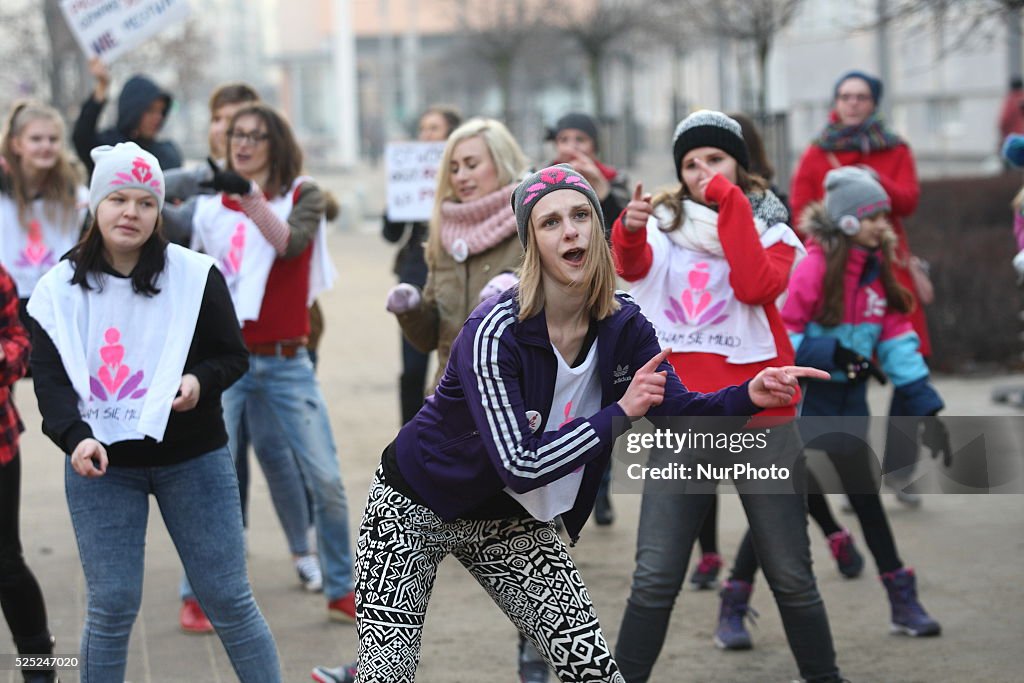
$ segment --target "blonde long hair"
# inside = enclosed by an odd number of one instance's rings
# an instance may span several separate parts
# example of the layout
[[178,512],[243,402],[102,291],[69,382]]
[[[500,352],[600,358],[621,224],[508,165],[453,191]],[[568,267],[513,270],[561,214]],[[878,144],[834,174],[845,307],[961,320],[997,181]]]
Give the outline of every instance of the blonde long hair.
[[520,147],[505,125],[494,119],[477,117],[467,121],[453,131],[447,140],[443,155],[440,161],[434,207],[430,223],[426,252],[427,264],[433,267],[444,253],[440,235],[441,207],[444,201],[458,201],[451,179],[450,167],[455,146],[469,138],[480,137],[488,149],[497,172],[499,187],[503,187],[519,179],[527,168],[526,158]]
[[22,100],[14,104],[7,119],[0,144],[0,154],[6,163],[6,173],[10,183],[9,194],[17,206],[19,221],[24,227],[28,223],[30,207],[35,198],[28,196],[27,181],[22,171],[20,158],[14,152],[13,141],[21,135],[29,123],[41,120],[51,122],[57,126],[61,143],[56,164],[46,174],[43,180],[41,196],[44,201],[44,211],[48,219],[77,230],[80,226],[71,218],[76,216],[76,188],[82,181],[64,145],[66,132],[64,122],[56,109],[34,100]]
[[[575,286],[588,288],[588,295],[584,304],[593,319],[601,320],[613,314],[621,306],[615,297],[616,275],[611,252],[600,220],[595,211],[592,215],[591,239],[585,253],[581,277]],[[540,252],[534,235],[536,228],[532,215],[527,230],[527,242],[518,286],[519,320],[523,321],[539,313],[545,305]]]

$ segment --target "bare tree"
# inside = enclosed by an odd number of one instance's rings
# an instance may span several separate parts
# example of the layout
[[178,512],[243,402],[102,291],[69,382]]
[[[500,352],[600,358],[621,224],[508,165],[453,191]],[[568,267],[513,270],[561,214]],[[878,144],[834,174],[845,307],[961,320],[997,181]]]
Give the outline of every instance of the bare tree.
[[1002,30],[1006,29],[1009,71],[1011,75],[1020,75],[1024,66],[1024,56],[1021,45],[1021,14],[1024,9],[1024,0],[973,0],[969,2],[961,0],[888,0],[879,3],[878,17],[867,28],[872,28],[889,23],[899,23],[912,33],[919,29],[937,32],[941,38],[940,57],[964,49],[991,44]]
[[71,112],[76,104],[83,98],[88,87],[88,77],[87,62],[61,12],[59,0],[44,0],[43,11],[47,41],[49,48],[49,59],[45,60],[50,90],[50,101],[60,112]]
[[30,96],[46,99],[49,95],[48,89],[40,88],[46,84],[45,66],[47,58],[45,41],[41,40],[43,31],[42,18],[34,4],[26,2],[5,2],[0,5],[0,62],[4,65],[0,72],[0,104],[6,109],[13,100],[19,97]]
[[538,3],[528,0],[453,0],[458,24],[472,53],[492,69],[499,91],[501,112],[505,122],[510,125],[513,120],[513,78],[516,67],[530,40],[540,25],[535,11]]
[[703,0],[685,0],[680,7],[690,23],[702,32],[718,38],[727,39],[749,44],[753,47],[757,64],[758,77],[756,87],[757,114],[763,116],[767,113],[767,103],[768,61],[775,38],[793,19],[804,0],[718,0],[714,2]]
[[589,2],[577,4],[566,3],[564,14],[552,18],[554,25],[572,37],[578,45],[585,59],[594,107],[594,113],[600,120],[605,114],[604,87],[604,67],[609,56],[618,52],[639,32],[646,32],[648,36],[664,37],[664,28],[671,25],[659,20],[664,16],[664,10],[667,4],[664,0],[654,0],[643,3],[636,0],[589,0]]
[[[20,96],[31,96],[50,103],[70,119],[77,115],[77,107],[92,86],[86,65],[86,59],[67,25],[59,6],[59,0],[44,0],[40,2],[3,3],[0,7],[0,60],[5,66],[0,72],[0,104],[8,105],[10,99]],[[160,71],[167,88],[185,98],[201,96],[209,86],[204,78],[212,43],[208,32],[201,29],[199,19],[191,19],[182,25],[152,38],[114,64],[112,69],[117,75],[141,71]]]

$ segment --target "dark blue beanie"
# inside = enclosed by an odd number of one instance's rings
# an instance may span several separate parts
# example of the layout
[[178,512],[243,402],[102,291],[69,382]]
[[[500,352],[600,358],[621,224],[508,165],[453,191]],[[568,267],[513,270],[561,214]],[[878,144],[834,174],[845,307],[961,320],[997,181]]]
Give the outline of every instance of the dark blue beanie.
[[846,73],[839,78],[834,86],[833,99],[838,98],[838,90],[842,83],[851,78],[857,78],[866,82],[871,92],[876,107],[880,102],[883,91],[883,84],[881,80],[864,72],[857,70],[853,70]]

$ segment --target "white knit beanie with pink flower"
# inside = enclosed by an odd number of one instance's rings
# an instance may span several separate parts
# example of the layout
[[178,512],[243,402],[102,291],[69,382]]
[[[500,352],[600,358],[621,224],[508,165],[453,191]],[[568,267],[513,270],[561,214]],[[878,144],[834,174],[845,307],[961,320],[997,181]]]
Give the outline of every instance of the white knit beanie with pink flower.
[[89,190],[90,194],[90,209],[94,216],[99,203],[106,197],[116,191],[126,189],[140,189],[150,192],[157,199],[159,210],[163,208],[165,193],[164,175],[156,158],[133,142],[123,142],[113,146],[105,145],[94,148],[91,152],[91,157],[95,164]]

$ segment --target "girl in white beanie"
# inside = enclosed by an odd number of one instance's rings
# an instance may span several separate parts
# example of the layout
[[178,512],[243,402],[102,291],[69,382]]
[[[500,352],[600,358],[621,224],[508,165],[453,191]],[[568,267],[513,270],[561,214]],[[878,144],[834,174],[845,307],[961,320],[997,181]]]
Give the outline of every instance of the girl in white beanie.
[[95,168],[88,198],[94,219],[86,234],[64,259],[41,279],[28,304],[36,336],[31,356],[44,431],[65,454],[66,494],[86,581],[88,600],[81,645],[81,674],[83,683],[121,683],[125,678],[129,636],[141,602],[145,542],[150,493],[156,497],[163,519],[201,603],[213,623],[242,682],[279,682],[280,670],[274,641],[254,599],[247,577],[238,490],[220,407],[220,394],[247,369],[247,358],[224,279],[210,258],[167,243],[160,233],[160,214],[165,192],[163,174],[155,158],[132,142],[93,149]]

